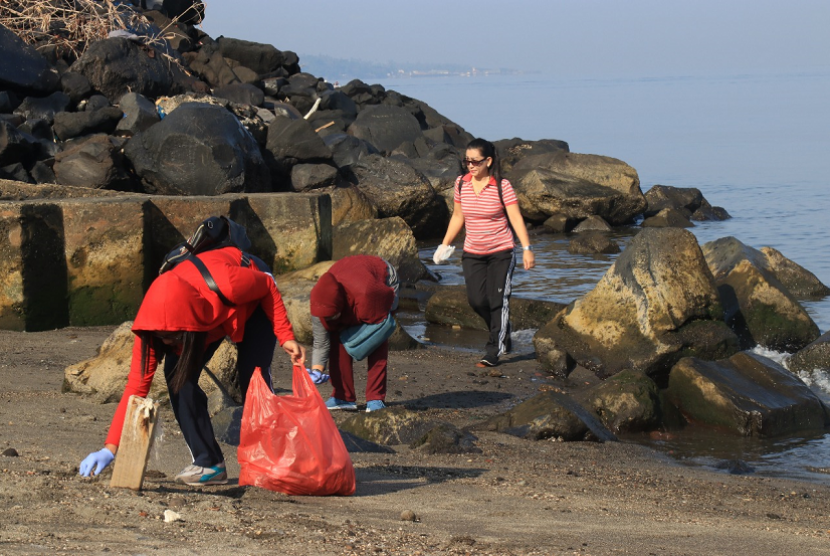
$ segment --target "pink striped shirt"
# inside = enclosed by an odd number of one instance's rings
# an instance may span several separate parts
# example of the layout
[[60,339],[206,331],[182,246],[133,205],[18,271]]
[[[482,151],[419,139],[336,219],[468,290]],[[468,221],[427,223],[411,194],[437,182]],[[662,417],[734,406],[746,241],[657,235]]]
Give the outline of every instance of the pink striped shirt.
[[[502,180],[502,194],[504,207],[500,200],[495,178],[491,177],[489,182],[478,196],[475,192],[470,173],[456,179],[454,202],[460,203],[465,222],[466,235],[463,250],[472,254],[483,255],[513,249],[515,245],[514,237],[505,212],[505,206],[518,203],[516,195],[512,186],[508,180]],[[459,186],[463,178],[463,186]]]

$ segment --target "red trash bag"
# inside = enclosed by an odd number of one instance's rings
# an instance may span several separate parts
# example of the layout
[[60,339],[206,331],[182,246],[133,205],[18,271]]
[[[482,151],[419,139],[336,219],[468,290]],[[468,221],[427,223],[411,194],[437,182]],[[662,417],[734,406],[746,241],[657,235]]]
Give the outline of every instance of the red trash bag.
[[307,372],[296,365],[293,369],[293,395],[279,396],[272,393],[259,372],[254,373],[250,382],[242,417],[238,455],[240,467],[239,484],[256,486],[290,495],[352,495],[356,489],[355,473],[350,457],[335,423]]

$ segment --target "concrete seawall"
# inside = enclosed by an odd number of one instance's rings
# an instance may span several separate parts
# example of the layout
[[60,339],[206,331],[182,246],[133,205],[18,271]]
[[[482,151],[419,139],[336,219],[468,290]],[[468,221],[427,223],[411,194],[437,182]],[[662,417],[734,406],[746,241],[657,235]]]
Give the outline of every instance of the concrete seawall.
[[201,221],[211,215],[225,215],[245,226],[253,245],[251,251],[270,265],[276,274],[307,267],[317,262],[331,259],[331,201],[328,195],[288,193],[238,194],[204,197],[173,197],[125,194],[96,190],[56,186],[34,186],[0,180],[0,329],[38,331],[70,326],[89,326],[119,323],[133,318],[149,285],[157,274],[163,256],[192,233]]

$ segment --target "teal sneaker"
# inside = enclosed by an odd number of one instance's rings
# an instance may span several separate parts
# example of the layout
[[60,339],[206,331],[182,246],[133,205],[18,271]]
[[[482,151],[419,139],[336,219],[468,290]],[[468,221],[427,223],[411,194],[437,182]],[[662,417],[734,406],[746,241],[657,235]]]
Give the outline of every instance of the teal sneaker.
[[326,407],[330,410],[340,410],[357,411],[357,404],[353,401],[350,402],[332,397],[325,402]]
[[366,412],[372,412],[387,408],[383,400],[371,400],[367,401],[366,408]]
[[224,462],[211,467],[202,467],[191,464],[182,470],[175,478],[176,481],[184,484],[193,486],[212,485],[222,485],[228,482],[225,463]]

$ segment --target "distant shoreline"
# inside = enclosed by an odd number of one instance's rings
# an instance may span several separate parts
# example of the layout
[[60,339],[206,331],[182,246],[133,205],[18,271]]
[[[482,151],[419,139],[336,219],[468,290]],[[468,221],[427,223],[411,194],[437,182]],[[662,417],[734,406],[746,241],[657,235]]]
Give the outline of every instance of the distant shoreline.
[[327,56],[301,55],[300,59],[303,70],[313,74],[325,76],[328,81],[334,80],[347,82],[352,79],[360,79],[419,78],[509,76],[517,76],[537,74],[542,73],[537,70],[522,70],[510,68],[481,68],[470,65],[451,64],[422,66],[417,64],[393,62],[393,61],[382,63],[350,59],[340,59]]

